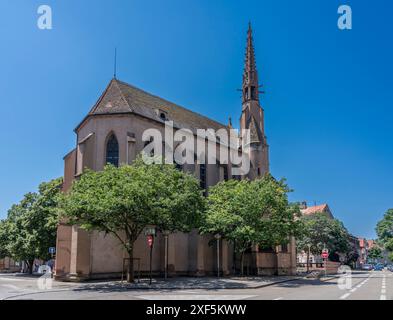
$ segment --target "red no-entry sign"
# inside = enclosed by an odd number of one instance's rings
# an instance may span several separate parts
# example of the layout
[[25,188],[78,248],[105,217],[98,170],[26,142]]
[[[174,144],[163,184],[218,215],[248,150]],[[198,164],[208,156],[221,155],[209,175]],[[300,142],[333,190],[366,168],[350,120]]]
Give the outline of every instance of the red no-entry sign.
[[321,256],[322,256],[323,259],[327,259],[329,254],[328,250],[327,249],[323,249],[322,252]]
[[149,247],[152,247],[154,242],[154,236],[152,235],[148,235],[147,238],[147,242]]

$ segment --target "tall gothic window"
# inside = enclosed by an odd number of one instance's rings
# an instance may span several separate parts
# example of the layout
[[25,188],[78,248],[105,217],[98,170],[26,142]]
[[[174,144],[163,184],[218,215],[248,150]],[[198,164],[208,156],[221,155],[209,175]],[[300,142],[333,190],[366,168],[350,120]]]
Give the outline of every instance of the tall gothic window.
[[115,135],[112,134],[108,140],[106,147],[106,161],[107,165],[108,163],[113,165],[117,167],[119,166],[119,147],[118,142],[115,136]]

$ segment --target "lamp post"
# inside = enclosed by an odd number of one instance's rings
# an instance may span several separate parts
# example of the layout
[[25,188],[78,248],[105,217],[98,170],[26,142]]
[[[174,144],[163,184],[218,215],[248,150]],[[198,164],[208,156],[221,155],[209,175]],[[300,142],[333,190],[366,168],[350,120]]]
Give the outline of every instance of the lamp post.
[[[156,234],[156,229],[154,228],[148,228],[145,230],[145,234],[147,237],[147,242],[150,249],[150,278],[149,283],[151,286],[152,282],[152,257],[154,241],[154,238]],[[131,264],[131,261],[130,262]]]
[[307,263],[307,274],[309,271],[309,266],[310,252],[311,244],[308,244],[308,248]]
[[165,255],[164,275],[165,279],[167,279],[168,275],[168,239],[169,233],[168,231],[164,231],[163,233],[164,237]]
[[220,275],[220,238],[221,238],[220,234],[216,234],[215,237],[217,245],[217,276],[219,279]]

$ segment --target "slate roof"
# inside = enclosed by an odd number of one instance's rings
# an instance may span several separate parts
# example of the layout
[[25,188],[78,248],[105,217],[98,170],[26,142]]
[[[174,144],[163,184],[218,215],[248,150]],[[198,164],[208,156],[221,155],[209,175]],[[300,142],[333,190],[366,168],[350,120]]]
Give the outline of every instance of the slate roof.
[[108,86],[97,102],[90,111],[87,116],[77,128],[81,125],[86,118],[92,115],[101,114],[112,114],[133,113],[161,122],[166,121],[160,117],[160,111],[166,114],[166,120],[173,121],[176,128],[186,128],[195,131],[195,129],[212,129],[217,130],[221,128],[228,129],[228,126],[225,125],[192,111],[149,93],[117,79],[112,79]]

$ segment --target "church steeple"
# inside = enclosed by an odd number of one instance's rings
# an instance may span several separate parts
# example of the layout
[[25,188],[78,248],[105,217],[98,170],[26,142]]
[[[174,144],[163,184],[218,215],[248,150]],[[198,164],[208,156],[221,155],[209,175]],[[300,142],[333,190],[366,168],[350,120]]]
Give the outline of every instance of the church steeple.
[[253,179],[264,175],[269,172],[269,160],[267,138],[266,140],[264,125],[264,111],[260,105],[259,96],[259,84],[253,42],[251,23],[249,23],[247,34],[247,42],[245,58],[245,63],[243,73],[242,96],[242,113],[240,119],[240,129],[249,129],[250,139],[246,144],[250,160],[251,168],[247,178]]
[[243,82],[242,91],[243,103],[252,100],[259,101],[259,92],[258,75],[256,65],[254,49],[253,44],[252,29],[250,22],[247,34],[247,42],[245,58],[245,63],[243,75]]

